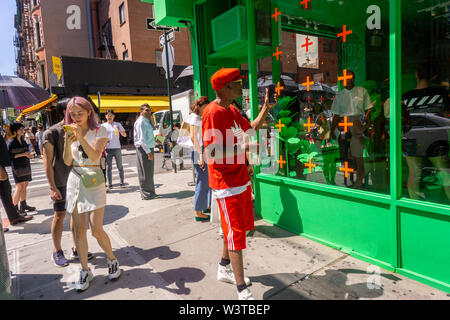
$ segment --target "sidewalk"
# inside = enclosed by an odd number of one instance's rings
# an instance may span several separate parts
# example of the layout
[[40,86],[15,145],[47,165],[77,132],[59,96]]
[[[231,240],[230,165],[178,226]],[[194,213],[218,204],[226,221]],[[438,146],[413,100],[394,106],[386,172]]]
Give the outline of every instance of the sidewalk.
[[[222,242],[218,230],[218,225],[194,221],[193,204],[194,187],[187,186],[192,179],[191,170],[184,170],[176,174],[171,172],[155,175],[157,193],[163,197],[149,201],[142,201],[139,196],[137,178],[127,180],[130,185],[128,189],[115,189],[107,195],[108,203],[104,219],[105,229],[109,235],[116,255],[123,271],[121,278],[113,283],[107,280],[106,257],[88,231],[89,249],[96,256],[89,264],[95,276],[89,289],[81,294],[71,289],[70,282],[78,277],[79,263],[74,263],[65,268],[57,268],[51,262],[52,243],[50,230],[53,214],[48,196],[29,200],[30,204],[41,209],[30,223],[12,227],[5,235],[10,267],[13,274],[13,290],[17,299],[202,299],[233,300],[237,298],[235,286],[216,281],[216,275],[222,249]],[[450,295],[405,277],[376,267],[351,257],[346,254],[275,227],[260,219],[255,222],[256,229],[250,233],[244,255],[245,273],[254,282],[250,288],[256,299],[450,299]],[[63,236],[63,247],[68,258],[72,239],[69,229],[69,219],[66,218]],[[380,270],[379,285],[374,284],[369,290],[367,282],[374,278],[373,270]]]

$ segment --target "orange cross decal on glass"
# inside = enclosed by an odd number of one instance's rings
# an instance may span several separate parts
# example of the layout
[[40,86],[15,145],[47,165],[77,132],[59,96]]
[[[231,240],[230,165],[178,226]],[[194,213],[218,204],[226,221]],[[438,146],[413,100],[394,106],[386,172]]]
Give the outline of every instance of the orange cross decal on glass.
[[275,8],[275,12],[272,16],[272,18],[275,18],[276,23],[277,21],[277,19],[280,14],[281,16],[281,11],[279,12],[278,13],[277,8]]
[[284,88],[283,86],[280,86],[280,82],[277,82],[277,85],[275,89],[277,91],[277,95],[280,95],[281,90],[285,89]]
[[300,5],[305,5],[305,9],[308,9],[308,3],[312,0],[302,0],[300,3]]
[[279,56],[284,52],[280,51],[279,52],[279,47],[276,47],[276,52],[272,55],[277,57],[277,60],[279,60]]
[[310,122],[311,121],[311,117],[308,118],[308,123],[302,125],[305,127],[308,127],[308,132],[310,132],[311,128],[312,127],[313,127],[316,125]]
[[281,119],[279,119],[279,121],[277,125],[274,126],[276,127],[280,130],[278,131],[281,132],[281,128],[284,127],[285,127],[285,125],[281,123]]
[[344,127],[344,132],[347,132],[348,131],[348,127],[353,126],[353,122],[347,122],[347,116],[344,116],[344,121],[343,123],[339,123],[338,126]]
[[307,42],[309,41],[309,37],[307,35],[306,39],[306,43],[301,45],[301,47],[306,47],[306,52],[308,52],[308,47],[314,43],[312,42]]
[[343,85],[346,86],[347,86],[347,80],[351,79],[354,77],[351,75],[347,75],[347,71],[345,68],[343,71],[343,76],[339,77],[338,75],[338,80],[343,80]]
[[283,168],[283,164],[287,163],[286,162],[286,160],[285,162],[280,154],[280,160],[278,160],[276,161],[280,164],[280,168]]
[[318,166],[314,164],[312,164],[311,159],[312,158],[309,158],[309,162],[304,164],[305,166],[309,168],[309,172],[311,173],[312,172],[312,168]]
[[344,25],[343,28],[343,32],[338,34],[337,37],[343,37],[343,42],[346,42],[347,35],[352,33],[352,30],[348,31],[346,29],[346,25]]
[[306,82],[302,83],[302,86],[306,86],[307,87],[307,91],[310,91],[310,85],[314,85],[314,83],[312,80],[310,83],[310,78],[308,75],[307,78]]
[[349,172],[352,173],[354,172],[354,169],[350,168],[348,168],[348,162],[345,162],[345,166],[344,168],[340,167],[339,169],[340,171],[344,171],[345,178],[348,178],[348,174]]

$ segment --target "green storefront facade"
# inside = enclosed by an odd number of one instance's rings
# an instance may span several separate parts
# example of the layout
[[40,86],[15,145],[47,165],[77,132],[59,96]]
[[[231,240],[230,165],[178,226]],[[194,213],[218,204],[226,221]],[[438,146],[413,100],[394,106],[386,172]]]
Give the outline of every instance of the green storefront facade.
[[[313,0],[307,1],[275,0],[141,0],[153,3],[156,24],[189,28],[191,32],[195,94],[216,98],[209,79],[221,67],[237,67],[248,74],[248,102],[252,118],[256,117],[261,100],[261,89],[266,79],[287,90],[289,78],[299,86],[289,94],[278,91],[279,99],[290,96],[296,107],[284,105],[269,125],[281,139],[275,164],[279,167],[275,172],[264,171],[264,165],[256,166],[255,177],[256,212],[265,220],[290,231],[347,253],[357,258],[432,286],[450,293],[450,175],[448,159],[449,121],[448,92],[450,21],[448,0],[374,0],[370,1],[342,0]],[[339,126],[348,121],[352,136],[345,141],[346,128],[338,138],[332,139],[333,126],[322,121],[340,95],[344,96],[345,75],[353,71],[355,85],[369,94],[370,106],[364,106],[364,134],[360,135],[355,128],[359,120],[340,119]],[[446,93],[442,96],[433,93],[428,96],[419,90],[424,82]],[[363,186],[349,187],[350,175],[345,171],[350,165],[357,180],[364,176]],[[323,88],[312,94],[308,81],[312,86],[335,87],[326,98]],[[427,65],[432,72],[421,83],[421,66]],[[308,126],[310,121],[315,122],[315,135]],[[407,91],[419,95],[408,98]],[[326,156],[326,152],[335,152],[333,157]],[[364,102],[350,102],[360,106]]]

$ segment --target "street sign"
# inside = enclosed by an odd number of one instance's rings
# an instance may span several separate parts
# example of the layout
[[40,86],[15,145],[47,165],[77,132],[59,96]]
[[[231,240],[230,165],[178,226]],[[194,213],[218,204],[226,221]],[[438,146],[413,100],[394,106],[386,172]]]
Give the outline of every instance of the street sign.
[[155,23],[155,19],[153,18],[146,18],[147,25],[147,29],[150,30],[158,30],[165,31],[174,30],[178,32],[179,31],[179,27],[173,27],[157,25]]
[[170,71],[170,77],[173,77],[173,71],[172,71],[174,63],[174,49],[170,43],[167,44],[168,52],[168,61],[167,63],[166,52],[166,46],[163,47],[162,56],[162,65],[164,69],[166,72],[166,79],[168,73],[167,66],[167,64]]
[[[175,33],[172,31],[171,31],[167,33],[167,40],[169,43],[173,41],[174,41],[175,37]],[[165,46],[165,34],[162,34],[159,39],[160,46],[161,48]]]
[[62,75],[61,58],[53,56],[52,55],[53,67],[53,72],[58,76],[58,80],[60,80]]

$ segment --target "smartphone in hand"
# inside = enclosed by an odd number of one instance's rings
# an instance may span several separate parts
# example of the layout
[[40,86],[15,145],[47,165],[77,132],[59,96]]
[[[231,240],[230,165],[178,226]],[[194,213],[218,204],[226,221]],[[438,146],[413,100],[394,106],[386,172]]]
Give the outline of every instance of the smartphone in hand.
[[69,125],[63,125],[64,132],[67,133],[68,137],[69,136],[75,135],[73,128]]

